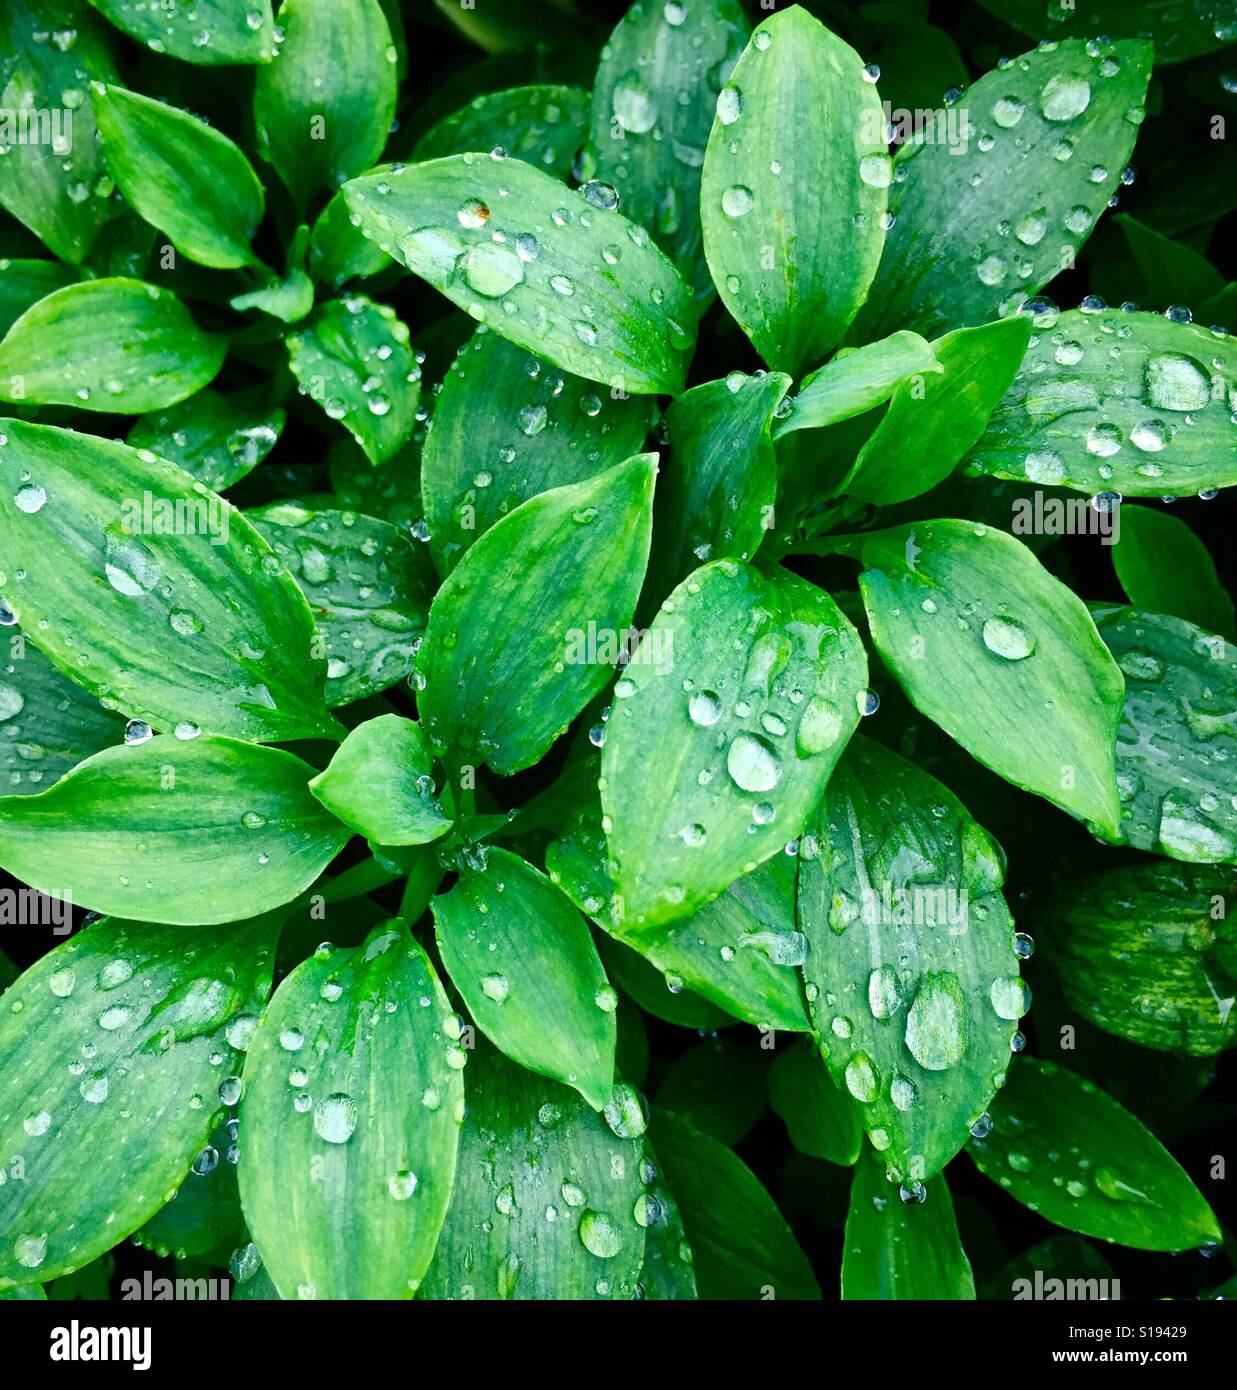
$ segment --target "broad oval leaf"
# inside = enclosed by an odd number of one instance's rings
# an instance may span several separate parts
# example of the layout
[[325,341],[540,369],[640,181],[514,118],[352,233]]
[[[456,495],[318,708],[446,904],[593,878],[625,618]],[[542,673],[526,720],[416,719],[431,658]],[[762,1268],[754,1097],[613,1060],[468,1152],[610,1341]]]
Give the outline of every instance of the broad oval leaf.
[[866,660],[857,633],[827,594],[788,572],[769,579],[751,567],[723,559],[697,569],[670,595],[615,688],[616,699],[603,751],[601,789],[620,902],[612,909],[616,920],[639,931],[694,912],[799,834],[858,718],[857,700],[867,681]]
[[619,191],[625,215],[647,227],[701,299],[712,294],[712,284],[703,254],[699,207],[701,172],[720,90],[743,50],[750,29],[739,0],[713,0],[706,4],[680,5],[632,4],[604,46],[593,89],[588,150],[589,168]]
[[576,191],[525,163],[468,153],[408,167],[397,173],[354,179],[344,191],[350,206],[380,247],[495,332],[574,374],[633,394],[677,393],[682,387],[696,327],[689,288],[644,230],[610,207],[612,195],[592,184]]
[[939,782],[879,745],[860,738],[851,743],[828,786],[812,827],[810,851],[801,855],[798,891],[799,926],[809,942],[804,968],[813,1025],[833,1079],[862,1107],[862,1123],[893,1181],[912,1187],[935,1175],[965,1145],[969,1126],[983,1113],[1006,1072],[1013,1035],[1030,998],[1020,978],[1011,918],[1001,893],[1005,862],[999,847]]
[[[607,684],[625,643],[648,556],[656,454],[641,454],[583,482],[557,487],[522,504],[478,539],[435,596],[418,659],[419,708],[434,751],[457,760],[482,762],[504,775],[535,764],[574,717]],[[493,614],[519,615],[519,623],[498,625]]]
[[573,1091],[516,1066],[484,1045],[469,1060],[467,1110],[461,1135],[459,1164],[452,1203],[420,1296],[425,1299],[508,1300],[629,1300],[634,1296],[645,1249],[646,1229],[661,1213],[645,1187],[642,1143],[643,1115],[632,1091],[615,1130]]
[[424,951],[398,922],[377,929],[356,949],[322,948],[281,982],[255,1033],[245,1068],[241,1118],[244,1141],[238,1177],[246,1220],[278,1291],[286,1299],[398,1299],[412,1296],[429,1266],[452,1193],[463,1112],[463,1051],[458,1044],[459,1023]]
[[1237,1033],[1237,1014],[1233,1010],[1237,988],[1237,925],[1219,913],[1237,890],[1237,879],[1229,869],[1174,865],[1157,861],[1075,878],[1060,886],[1044,915],[1044,928],[1051,933],[1052,959],[1068,1003],[1096,1026],[1143,1047],[1209,1057],[1232,1045]]
[[588,109],[588,94],[578,88],[560,85],[532,85],[485,93],[475,98],[470,104],[439,121],[418,140],[413,157],[416,162],[482,150],[502,149],[505,153],[566,180],[584,140]]
[[1024,316],[948,333],[930,345],[942,371],[912,377],[893,391],[888,410],[860,450],[853,468],[839,490],[877,505],[895,504],[926,492],[945,479],[982,433],[992,412],[1010,386],[1023,359],[1032,326]]
[[1104,833],[1116,837],[1121,827],[1113,752],[1123,693],[1122,673],[1100,640],[1084,604],[1011,535],[978,524],[944,519],[878,533],[862,541],[861,589],[875,645],[913,704],[979,760],[1007,780],[1095,823]]
[[637,396],[615,399],[585,379],[565,373],[482,325],[461,349],[435,401],[433,417],[422,452],[421,485],[431,549],[441,570],[448,573],[476,540],[513,508],[548,489],[591,478],[640,451],[649,427],[649,404]]
[[276,38],[270,0],[194,0],[191,6],[143,3],[139,0],[90,0],[91,4],[113,24],[154,51],[197,65],[253,64],[270,62],[276,50]]
[[651,1130],[667,1187],[674,1196],[693,1254],[693,1267],[701,1300],[820,1300],[821,1291],[800,1246],[766,1189],[741,1159],[717,1141],[699,1133],[677,1115],[657,1110]]
[[1138,496],[1186,495],[1237,483],[1237,460],[1230,397],[1237,387],[1237,339],[1150,313],[1090,309],[1042,315],[1021,370],[964,464],[967,471],[1039,484],[1062,485],[1092,494],[1109,491]]
[[87,759],[52,787],[34,796],[0,797],[0,863],[22,881],[48,893],[99,912],[174,924],[213,924],[258,915],[290,901],[318,878],[352,833],[318,804],[306,786],[315,770],[289,752],[223,738],[200,737],[187,742],[165,735],[134,747],[111,747]]
[[[270,988],[277,917],[220,926],[211,934],[120,920],[102,920],[45,955],[8,990],[0,1017],[0,1059],[6,1082],[0,1109],[0,1153],[23,1161],[25,1178],[0,1184],[0,1287],[49,1279],[81,1267],[142,1226],[164,1205],[238,1093],[242,1055]],[[67,1066],[66,1057],[89,1060]]]
[[614,1085],[617,996],[609,984],[587,926],[571,903],[551,882],[516,855],[498,848],[488,848],[471,864],[462,865],[456,886],[431,902],[443,964],[479,1027],[502,1052],[524,1067],[573,1087],[598,1111],[610,1100]]
[[352,224],[350,211],[342,189],[331,198],[313,226],[308,253],[308,266],[314,281],[338,290],[350,279],[370,277],[393,265],[391,258]]
[[178,726],[246,738],[291,739],[336,733],[322,697],[323,663],[311,654],[316,639],[311,613],[277,558],[239,512],[171,463],[124,445],[51,427],[0,421],[0,553],[5,557],[0,586],[12,611],[39,635],[39,646],[54,664],[115,709],[147,720],[164,732]]
[[271,62],[257,70],[253,112],[260,153],[274,168],[299,207],[304,207],[313,191],[335,187],[374,165],[382,152],[395,110],[397,52],[392,42],[391,31],[378,0],[333,0],[325,6],[316,0],[284,0],[278,13],[283,39]]
[[855,325],[858,341],[898,328],[911,328],[928,336],[995,318],[1011,310],[1069,266],[1117,188],[1134,145],[1151,68],[1152,46],[1140,40],[1106,43],[1069,40],[1031,51],[983,76],[958,103],[956,123],[947,107],[902,146],[896,159],[889,209],[895,215],[866,308]]
[[1221,1231],[1214,1214],[1188,1175],[1139,1119],[1090,1082],[1045,1059],[1027,1058],[1017,1061],[992,1115],[993,1127],[985,1138],[972,1140],[969,1150],[979,1169],[1012,1196],[1045,1219],[1067,1229],[1141,1250],[1178,1251],[1221,1241]]
[[717,113],[705,156],[700,194],[704,249],[720,298],[769,366],[796,375],[837,343],[867,295],[885,240],[883,224],[892,172],[884,135],[884,114],[859,54],[798,5],[763,20],[718,96]]
[[328,767],[309,782],[310,791],[334,816],[371,841],[386,846],[427,844],[447,833],[453,821],[433,795],[432,759],[419,726],[411,720],[392,714],[368,720],[354,728],[335,752]]
[[950,1193],[943,1174],[933,1178],[911,1202],[899,1201],[898,1192],[888,1184],[880,1162],[869,1153],[855,1168],[845,1229],[840,1290],[843,1300],[972,1300],[976,1297],[972,1268],[960,1241]]
[[1126,693],[1116,744],[1117,783],[1122,802],[1121,838],[1132,846],[1190,862],[1237,862],[1237,807],[1233,803],[1233,777],[1228,768],[1228,745],[1237,734],[1237,651],[1223,639],[1177,619],[1128,608],[1096,610],[1097,631],[1112,652],[1125,677]]
[[1206,547],[1185,522],[1165,511],[1139,506],[1121,506],[1118,517],[1121,536],[1112,552],[1115,571],[1134,608],[1178,618],[1233,641],[1236,636],[1233,601],[1219,579],[1214,561]]
[[854,1165],[861,1152],[863,1137],[859,1107],[849,1093],[835,1085],[813,1041],[799,1040],[778,1054],[768,1074],[768,1095],[771,1108],[784,1122],[793,1145],[801,1153],[845,1166]]
[[400,526],[355,512],[318,511],[295,502],[275,503],[248,514],[254,526],[285,564],[310,606],[327,653],[326,702],[334,708],[395,685],[412,673],[435,582],[428,557]]
[[126,723],[60,673],[24,634],[13,631],[5,643],[7,651],[0,661],[0,790],[7,795],[29,795],[44,791],[68,771],[89,756],[121,741]]
[[230,139],[185,111],[123,88],[93,83],[90,95],[108,169],[127,201],[144,220],[168,235],[176,249],[199,264],[216,268],[233,268],[255,263],[250,243],[262,218],[265,202],[263,189],[246,156]]
[[316,401],[330,418],[341,422],[375,465],[387,462],[411,437],[416,423],[421,371],[410,345],[408,329],[389,305],[375,303],[359,294],[323,303],[309,323],[286,338],[290,366],[302,392]]
[[146,449],[178,465],[213,491],[222,492],[252,471],[272,450],[283,430],[286,417],[282,408],[265,409],[237,395],[225,396],[206,386],[178,405],[142,416],[131,428],[126,441],[133,449]]
[[13,323],[34,304],[47,295],[74,282],[76,277],[72,269],[56,261],[2,257],[0,261],[0,335],[6,334]]
[[106,278],[69,285],[44,297],[17,320],[0,343],[0,400],[67,405],[96,412],[139,413],[167,407],[188,397],[215,378],[227,352],[226,340],[200,331],[176,295],[157,286],[126,278]]

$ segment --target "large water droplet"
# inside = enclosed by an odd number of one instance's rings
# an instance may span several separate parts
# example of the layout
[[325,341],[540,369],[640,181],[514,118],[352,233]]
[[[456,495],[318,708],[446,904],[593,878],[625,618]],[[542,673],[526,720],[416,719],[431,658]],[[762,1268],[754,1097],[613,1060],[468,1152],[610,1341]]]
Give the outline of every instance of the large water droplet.
[[358,1114],[356,1102],[347,1094],[338,1092],[327,1096],[318,1102],[313,1115],[313,1126],[316,1133],[328,1143],[341,1144],[348,1142],[356,1127]]
[[988,649],[1002,658],[1013,661],[1027,658],[1035,650],[1035,638],[1018,623],[1002,617],[991,617],[984,622],[982,630],[983,642]]
[[769,791],[776,786],[781,774],[781,767],[776,753],[761,739],[752,734],[740,733],[732,742],[727,754],[727,769],[734,782],[744,791],[753,792]]
[[908,1014],[905,1041],[908,1049],[917,1062],[927,1070],[936,1071],[946,1070],[959,1061],[965,1048],[966,1026],[966,1001],[956,976],[951,972],[937,972],[924,975]]
[[1058,73],[1049,79],[1041,92],[1041,109],[1046,119],[1053,121],[1063,121],[1075,118],[1087,109],[1091,98],[1090,83],[1084,78],[1065,73]]
[[1149,402],[1157,408],[1181,412],[1189,412],[1205,408],[1210,400],[1210,386],[1207,374],[1193,359],[1179,354],[1157,354],[1148,359],[1145,372],[1146,392]]

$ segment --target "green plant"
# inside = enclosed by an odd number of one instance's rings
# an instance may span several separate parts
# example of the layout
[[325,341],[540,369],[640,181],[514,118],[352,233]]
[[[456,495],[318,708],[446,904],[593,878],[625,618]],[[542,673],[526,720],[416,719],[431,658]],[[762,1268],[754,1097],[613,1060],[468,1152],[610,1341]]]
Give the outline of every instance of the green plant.
[[[1210,1290],[1223,1276],[1096,1247],[1172,1253],[1221,1243],[1207,1125],[1231,1116],[1231,1093],[1211,1086],[1234,1039],[1237,683],[1232,606],[1205,539],[1156,499],[1211,495],[1237,481],[1232,287],[1205,253],[1232,191],[1173,197],[1179,158],[1151,128],[1148,202],[1103,227],[1105,256],[1075,264],[1126,171],[1143,118],[1213,77],[1237,26],[1160,17],[1158,5],[1101,5],[1109,39],[1010,0],[967,9],[952,37],[920,7],[811,5],[750,16],[738,0],[642,0],[625,15],[360,0],[199,0],[192,11],[98,0],[8,0],[0,17],[0,401],[0,750],[4,936],[0,1014],[0,1297],[34,1297],[71,1273],[97,1291],[130,1235],[188,1276],[229,1266],[237,1298],[820,1298],[910,1298],[1009,1297],[1029,1271],[1129,1281],[1153,1294]],[[425,95],[426,54],[460,58],[471,41],[492,53]],[[1032,924],[1041,938],[1032,1055],[1022,1056]],[[1168,312],[1106,307],[1095,291],[1123,278]],[[1039,293],[1057,281],[1081,306],[1063,312]]]

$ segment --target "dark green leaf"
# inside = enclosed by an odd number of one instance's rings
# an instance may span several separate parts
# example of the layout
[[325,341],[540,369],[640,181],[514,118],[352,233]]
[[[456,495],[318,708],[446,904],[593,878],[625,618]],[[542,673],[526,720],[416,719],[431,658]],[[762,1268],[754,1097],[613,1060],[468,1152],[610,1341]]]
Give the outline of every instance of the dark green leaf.
[[186,1256],[227,1253],[235,1247],[243,1232],[235,1160],[238,1146],[224,1124],[213,1132],[173,1196],[133,1237],[135,1244],[161,1255],[176,1251],[178,1260]]
[[34,259],[13,259],[0,257],[0,335],[6,334],[13,323],[39,300],[56,290],[73,283],[75,276],[70,268],[54,261]]
[[566,180],[584,140],[588,108],[588,94],[577,88],[558,85],[536,85],[511,88],[478,96],[469,105],[438,122],[418,140],[414,153],[416,162],[457,154],[501,148],[509,155]]
[[1121,37],[1146,36],[1153,38],[1157,63],[1175,62],[1212,51],[1237,38],[1232,21],[1222,19],[1227,7],[1222,4],[1194,3],[1184,6],[1164,5],[1161,0],[1094,0],[1081,10],[1061,0],[980,0],[984,7],[1027,35],[1052,42],[1066,36],[1088,37],[1099,32]]
[[245,1216],[278,1292],[286,1299],[397,1299],[411,1297],[430,1263],[452,1193],[463,1108],[463,1050],[458,1046],[459,1023],[425,953],[398,922],[376,929],[361,948],[350,950],[322,948],[283,981],[262,1018],[247,1060],[241,1117],[244,1140],[239,1177]]
[[855,1168],[845,1232],[841,1275],[843,1300],[974,1300],[976,1291],[970,1263],[959,1239],[952,1201],[944,1175],[935,1177],[921,1189],[920,1200],[900,1201],[898,1191],[887,1182],[881,1163],[870,1152]]
[[348,839],[351,832],[323,810],[306,787],[314,769],[287,752],[228,739],[203,737],[187,742],[164,736],[135,747],[112,747],[90,757],[54,786],[35,796],[0,797],[0,864],[27,884],[91,909],[147,921],[181,924],[213,924],[254,916],[284,904],[313,883]]
[[655,1199],[645,1190],[643,1153],[639,1135],[644,1123],[633,1092],[629,1099],[634,1113],[620,1120],[617,1133],[573,1091],[524,1070],[482,1046],[468,1067],[468,1098],[455,1191],[435,1257],[422,1289],[423,1299],[630,1300],[640,1274],[647,1226],[661,1214]]
[[391,258],[350,222],[351,213],[342,190],[332,197],[313,226],[309,250],[309,269],[316,281],[337,290],[350,279],[370,277],[392,264]]
[[1214,561],[1206,547],[1185,522],[1166,512],[1138,506],[1121,506],[1119,514],[1120,540],[1113,550],[1113,561],[1120,583],[1134,606],[1149,612],[1176,617],[1231,640],[1235,637],[1233,601],[1219,580]]
[[[692,1253],[677,1205],[666,1188],[658,1186],[650,1193],[656,1205],[656,1218],[646,1232],[645,1255],[640,1281],[649,1301],[695,1301],[698,1297],[695,1275],[692,1266]],[[655,1153],[645,1138],[646,1158],[656,1172],[660,1172]]]
[[309,608],[279,561],[242,516],[180,469],[150,454],[99,438],[17,421],[0,421],[0,549],[5,560],[0,585],[8,605],[38,637],[40,648],[61,670],[116,709],[188,735],[197,729],[247,738],[288,739],[331,734],[338,729],[322,702],[324,664],[313,650],[316,637]]
[[176,249],[205,267],[232,268],[254,263],[250,242],[262,218],[265,202],[263,189],[246,156],[231,140],[189,113],[122,88],[93,83],[90,95],[108,169],[129,204],[144,220],[168,235]]
[[[642,930],[694,912],[799,834],[858,718],[857,700],[866,683],[866,660],[856,632],[827,594],[788,572],[769,579],[751,567],[722,559],[697,570],[672,593],[615,688],[616,702],[603,751],[601,789],[620,898],[611,915],[630,930]],[[795,947],[792,943],[769,943],[770,954]]]
[[700,1298],[710,1300],[820,1300],[821,1292],[804,1254],[768,1192],[741,1159],[670,1112],[657,1111],[652,1131],[667,1185],[679,1209],[691,1249]]
[[[154,51],[197,65],[268,63],[276,51],[276,40],[270,0],[193,0],[192,5],[168,5],[141,0],[89,0],[94,7],[118,27]],[[279,17],[284,21],[286,4]]]
[[330,418],[341,422],[375,465],[386,462],[409,440],[415,427],[421,371],[409,343],[408,329],[388,304],[377,304],[358,294],[323,304],[310,323],[287,339],[289,362],[302,392],[318,403]]
[[431,756],[417,723],[393,714],[365,721],[352,730],[334,754],[328,767],[308,784],[312,793],[334,816],[371,841],[386,846],[421,845],[439,838],[450,829],[452,821],[435,798]]
[[[602,957],[608,974],[617,986],[647,1014],[679,1027],[697,1030],[713,1030],[726,1027],[733,1022],[732,1017],[694,991],[685,989],[681,977],[666,976],[648,959],[616,937],[606,936],[600,943]],[[557,849],[563,842],[556,842],[550,849],[556,852],[554,859],[547,851],[547,859],[557,863]],[[553,870],[550,877],[556,882],[563,876]]]
[[520,160],[497,160],[474,152],[436,160],[387,175],[371,175],[351,182],[345,193],[363,228],[388,253],[497,333],[573,373],[626,392],[644,394],[681,391],[696,323],[689,288],[644,230],[606,206],[610,195],[593,185],[575,191]]
[[[455,761],[483,762],[505,775],[536,763],[571,720],[608,682],[632,617],[648,554],[656,454],[636,455],[597,476],[538,495],[501,519],[472,547],[435,596],[418,660],[419,706],[432,746],[441,757],[449,748]],[[495,612],[520,616],[517,624],[502,627],[491,620]]]
[[478,867],[462,866],[456,886],[432,902],[439,948],[445,967],[479,1027],[506,1055],[524,1067],[575,1088],[598,1111],[610,1100],[613,1087],[617,996],[608,981],[587,926],[571,903],[551,882],[516,855],[501,849],[486,849]]
[[147,414],[135,422],[125,441],[133,448],[149,450],[178,465],[215,492],[222,492],[252,471],[269,453],[279,438],[285,424],[285,412],[280,408],[265,409],[239,396],[225,396],[207,386],[176,406]]
[[1237,340],[1202,327],[1149,314],[1111,310],[1079,310],[1041,315],[1022,368],[966,462],[970,472],[1074,488],[1089,493],[1113,490],[1132,496],[1184,495],[1237,483],[1237,459],[1229,398],[1237,378]]
[[720,90],[742,52],[750,29],[739,0],[713,0],[709,3],[685,5],[632,4],[604,47],[593,90],[588,152],[589,168],[619,191],[625,215],[649,229],[700,299],[713,293],[703,254],[699,211],[701,170]]
[[[984,1282],[980,1290],[980,1297],[987,1300],[1070,1299],[1117,1299],[1119,1292],[1119,1280],[1114,1280],[1112,1268],[1091,1242],[1071,1235],[1057,1234],[1024,1251]],[[1098,1281],[1109,1281],[1113,1283],[1107,1286]]]
[[591,478],[640,451],[650,422],[648,402],[639,398],[616,398],[585,379],[567,374],[482,326],[462,348],[435,401],[433,418],[422,455],[421,485],[432,553],[445,574],[480,536],[517,505],[548,489]]
[[254,94],[254,118],[261,154],[274,168],[300,208],[315,190],[335,187],[374,165],[383,150],[395,109],[397,53],[379,0],[333,0],[325,6],[314,0],[284,0],[278,15],[284,39],[270,63],[258,69]]
[[1098,631],[1115,657],[1126,679],[1126,696],[1116,744],[1117,781],[1123,805],[1121,837],[1133,846],[1191,862],[1237,862],[1237,807],[1233,803],[1233,777],[1227,766],[1228,745],[1237,733],[1237,652],[1221,638],[1174,618],[1126,608],[1096,610]]
[[1064,269],[1068,269],[1116,189],[1134,145],[1151,67],[1151,46],[1141,41],[1106,43],[1070,40],[1029,52],[982,77],[954,108],[945,108],[899,149],[890,203],[895,218],[866,308],[855,327],[858,341],[906,326],[929,336],[1007,314]]
[[1123,693],[1121,672],[1103,644],[1083,603],[1011,535],[961,521],[945,520],[878,533],[863,542],[861,587],[875,645],[913,704],[998,775],[1090,821],[1111,836],[1119,833],[1119,803],[1113,764],[1113,748]]
[[1019,976],[1012,921],[1001,894],[1005,860],[999,847],[939,782],[879,745],[860,738],[848,747],[817,812],[808,854],[801,854],[798,894],[799,925],[809,943],[804,969],[813,1024],[833,1080],[862,1106],[862,1123],[892,1179],[911,1187],[938,1173],[966,1142],[970,1125],[983,1113],[1004,1076],[1018,1019],[1027,1010],[1029,995]]
[[0,400],[73,406],[83,410],[118,413],[139,413],[169,406],[191,395],[212,380],[221,367],[227,349],[226,340],[200,331],[176,296],[156,286],[125,278],[107,278],[70,285],[41,299],[14,323],[0,345]]
[[798,5],[763,20],[718,97],[717,113],[704,161],[701,206],[705,254],[721,299],[770,367],[797,374],[838,342],[866,296],[876,270],[885,236],[883,223],[892,171],[884,136],[884,115],[874,87],[865,80],[863,59]]
[[657,1107],[673,1112],[702,1133],[734,1149],[764,1114],[768,1059],[757,1038],[749,1033],[739,1043],[728,1037],[706,1037],[669,1064],[654,1098]]
[[1163,305],[1199,304],[1224,289],[1224,277],[1201,255],[1182,242],[1176,241],[1123,212],[1114,218],[1125,236],[1144,286],[1144,298]]
[[859,1108],[848,1093],[834,1084],[814,1042],[801,1040],[779,1052],[768,1074],[768,1094],[771,1107],[784,1121],[794,1147],[801,1153],[845,1166],[854,1165],[860,1153],[863,1137]]
[[0,1020],[0,1054],[7,1087],[0,1117],[0,1149],[8,1164],[20,1156],[25,1177],[0,1185],[0,1220],[7,1235],[0,1247],[0,1286],[50,1278],[81,1267],[135,1231],[164,1205],[240,1090],[239,1067],[270,984],[276,921],[268,919],[224,926],[209,934],[123,921],[102,921],[44,956],[9,990]]
[[1090,1082],[1046,1060],[1028,1058],[1017,1061],[993,1114],[993,1128],[986,1138],[973,1140],[969,1149],[980,1171],[1042,1217],[1069,1230],[1143,1250],[1179,1251],[1220,1240],[1220,1229],[1211,1210],[1187,1174],[1142,1122]]

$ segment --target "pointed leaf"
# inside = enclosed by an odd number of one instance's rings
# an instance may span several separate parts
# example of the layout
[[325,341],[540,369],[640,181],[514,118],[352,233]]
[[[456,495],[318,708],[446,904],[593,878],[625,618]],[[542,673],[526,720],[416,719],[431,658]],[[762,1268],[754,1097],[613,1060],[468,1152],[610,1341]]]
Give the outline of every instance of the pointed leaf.
[[1044,0],[979,0],[986,9],[1030,37],[1051,41],[1067,35],[1085,38],[1100,32],[1120,37],[1133,36],[1153,38],[1157,63],[1172,63],[1215,50],[1237,37],[1231,27],[1220,20],[1224,7],[1208,4],[1166,8],[1157,0],[1094,0],[1082,12],[1058,0],[1045,5]]
[[75,276],[70,268],[55,261],[35,259],[12,259],[5,256],[0,263],[4,271],[0,276],[0,335],[6,334],[13,323],[34,304],[47,295],[74,282]]
[[147,449],[178,465],[215,492],[222,492],[248,474],[266,457],[281,436],[286,417],[283,409],[263,409],[234,396],[225,396],[207,386],[176,406],[142,416],[131,428],[126,441],[133,449]]
[[800,1153],[846,1166],[854,1165],[861,1152],[863,1136],[859,1108],[849,1093],[834,1084],[814,1042],[802,1040],[779,1052],[768,1074],[769,1105],[784,1121],[792,1143]]
[[588,94],[578,88],[559,85],[531,85],[484,93],[468,105],[439,121],[418,140],[413,156],[416,163],[465,152],[502,148],[509,157],[515,157],[566,180],[584,140],[588,108]]
[[192,6],[135,3],[135,0],[89,0],[93,6],[119,28],[152,50],[197,65],[269,63],[275,51],[274,25],[269,0],[194,0]]
[[1122,506],[1119,513],[1120,539],[1112,553],[1117,576],[1132,604],[1143,611],[1171,616],[1231,640],[1236,636],[1233,601],[1218,578],[1215,563],[1206,547],[1186,523],[1164,511],[1138,506]]

